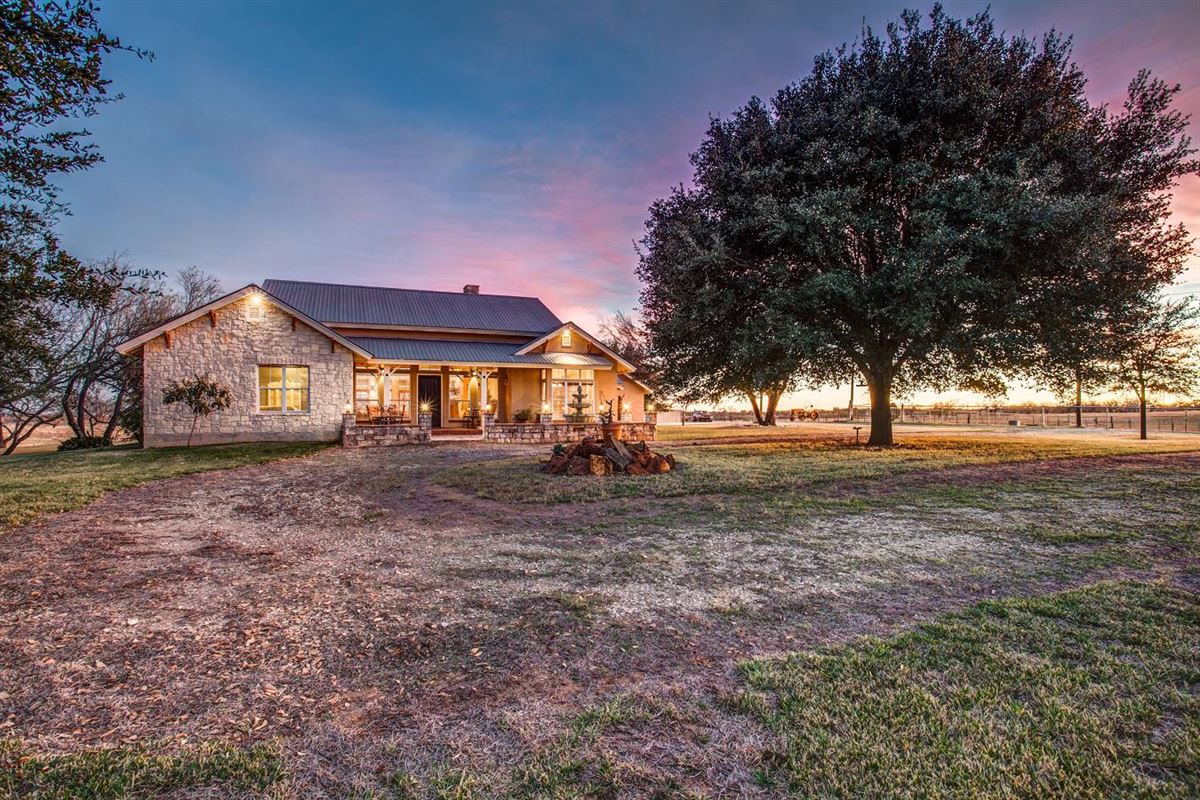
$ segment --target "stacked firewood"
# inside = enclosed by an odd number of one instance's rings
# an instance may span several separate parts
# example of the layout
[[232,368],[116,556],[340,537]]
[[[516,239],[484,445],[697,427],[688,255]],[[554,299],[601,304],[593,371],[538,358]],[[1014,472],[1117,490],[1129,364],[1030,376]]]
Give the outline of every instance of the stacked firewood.
[[606,437],[603,441],[588,437],[575,444],[564,447],[559,445],[550,459],[542,468],[543,473],[558,475],[603,475],[618,474],[641,475],[666,473],[675,468],[675,456],[655,454],[644,442],[628,443]]

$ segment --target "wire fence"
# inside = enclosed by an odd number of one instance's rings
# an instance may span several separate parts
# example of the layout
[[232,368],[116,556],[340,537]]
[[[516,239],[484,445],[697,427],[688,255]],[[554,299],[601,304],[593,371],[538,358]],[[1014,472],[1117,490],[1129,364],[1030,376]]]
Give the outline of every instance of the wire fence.
[[[892,408],[893,419],[898,423],[940,425],[1072,428],[1078,424],[1074,407],[1032,407],[1028,406],[998,407],[899,406]],[[1085,406],[1079,411],[1079,427],[1089,428],[1137,431],[1140,427],[1138,407]],[[1148,427],[1151,432],[1200,433],[1200,407],[1148,408]],[[869,424],[870,408],[862,405],[851,412],[845,407],[834,409],[799,408],[778,410],[776,420],[781,424],[812,422],[815,411],[816,421]],[[718,410],[700,415],[706,420],[717,422],[753,422],[754,417],[751,411]],[[691,423],[697,421],[691,411],[659,410],[658,419],[661,424]]]
[[[1119,407],[1084,407],[1077,416],[1075,408],[1031,408],[1027,407],[1003,408],[895,407],[892,416],[898,423],[979,426],[1026,426],[1060,428],[1080,427],[1106,429],[1138,430],[1140,426],[1140,412],[1137,408]],[[1147,419],[1148,429],[1156,432],[1200,433],[1200,408],[1148,408]],[[821,419],[831,421],[851,421],[847,409],[821,413]],[[870,419],[869,409],[855,409],[852,420],[866,422]]]

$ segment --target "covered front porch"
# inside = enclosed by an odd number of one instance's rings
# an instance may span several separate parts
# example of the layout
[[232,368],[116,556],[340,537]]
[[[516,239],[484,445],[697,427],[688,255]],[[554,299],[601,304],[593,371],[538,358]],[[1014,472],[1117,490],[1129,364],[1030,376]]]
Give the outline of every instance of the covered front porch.
[[353,411],[357,424],[415,424],[420,410],[430,414],[434,430],[449,433],[458,430],[481,432],[485,415],[497,423],[563,422],[592,424],[611,406],[617,421],[640,422],[641,402],[635,410],[625,378],[608,369],[563,367],[541,368],[492,365],[444,365],[381,363],[360,363],[355,368]]
[[357,425],[395,425],[416,424],[418,414],[423,410],[432,416],[432,424],[435,431],[473,431],[481,434],[483,413],[500,413],[504,405],[500,389],[501,383],[509,379],[498,366],[490,365],[463,366],[387,363],[357,364],[355,370],[353,409]]

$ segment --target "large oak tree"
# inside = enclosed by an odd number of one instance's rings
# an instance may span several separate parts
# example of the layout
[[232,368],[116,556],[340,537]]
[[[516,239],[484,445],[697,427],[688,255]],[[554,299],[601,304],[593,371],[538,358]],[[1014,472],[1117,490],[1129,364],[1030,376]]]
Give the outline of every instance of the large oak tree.
[[[917,12],[907,12],[881,36],[866,28],[857,43],[817,57],[810,73],[766,102],[755,98],[728,118],[714,119],[693,159],[694,183],[653,204],[640,250],[641,303],[658,357],[680,387],[711,385],[712,361],[739,354],[708,347],[722,334],[753,345],[751,368],[771,346],[782,352],[776,367],[812,384],[844,381],[847,363],[867,381],[872,403],[870,444],[892,444],[891,397],[894,389],[969,388],[997,391],[1008,377],[1031,373],[1047,363],[1047,337],[1065,333],[1056,320],[1109,318],[1177,275],[1190,245],[1185,230],[1168,224],[1167,193],[1180,177],[1197,169],[1183,116],[1171,107],[1177,90],[1141,72],[1131,83],[1127,103],[1117,112],[1088,103],[1083,72],[1070,59],[1070,41],[1051,31],[1036,40],[997,32],[988,13],[959,21],[936,6],[925,23]],[[723,369],[741,372],[736,360]]]

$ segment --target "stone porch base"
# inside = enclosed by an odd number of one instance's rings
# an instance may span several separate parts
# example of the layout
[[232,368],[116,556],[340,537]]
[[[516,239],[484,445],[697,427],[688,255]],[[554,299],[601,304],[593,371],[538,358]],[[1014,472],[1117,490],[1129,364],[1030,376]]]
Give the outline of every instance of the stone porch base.
[[[552,423],[493,423],[485,425],[482,432],[484,441],[502,443],[559,443],[576,442],[586,437],[602,438],[601,424],[595,423],[578,423],[556,422]],[[431,434],[447,432],[417,425],[359,425],[348,415],[342,430],[342,445],[348,447],[394,446],[429,443],[432,439]],[[637,423],[623,422],[621,438],[630,441],[654,441],[656,434],[656,424],[652,422]],[[455,436],[438,437],[442,439],[464,438],[464,429],[454,429]],[[469,432],[477,437],[480,432],[476,429]]]
[[[485,428],[484,437],[485,441],[511,443],[542,443],[575,442],[587,437],[602,438],[601,425],[597,423],[579,423],[558,422],[549,424],[535,423],[496,423]],[[656,433],[656,425],[652,423],[640,423],[622,422],[621,438],[630,441],[654,441]]]
[[426,443],[430,441],[430,431],[417,425],[356,425],[344,425],[342,436],[342,446],[350,447],[396,446],[410,444]]

